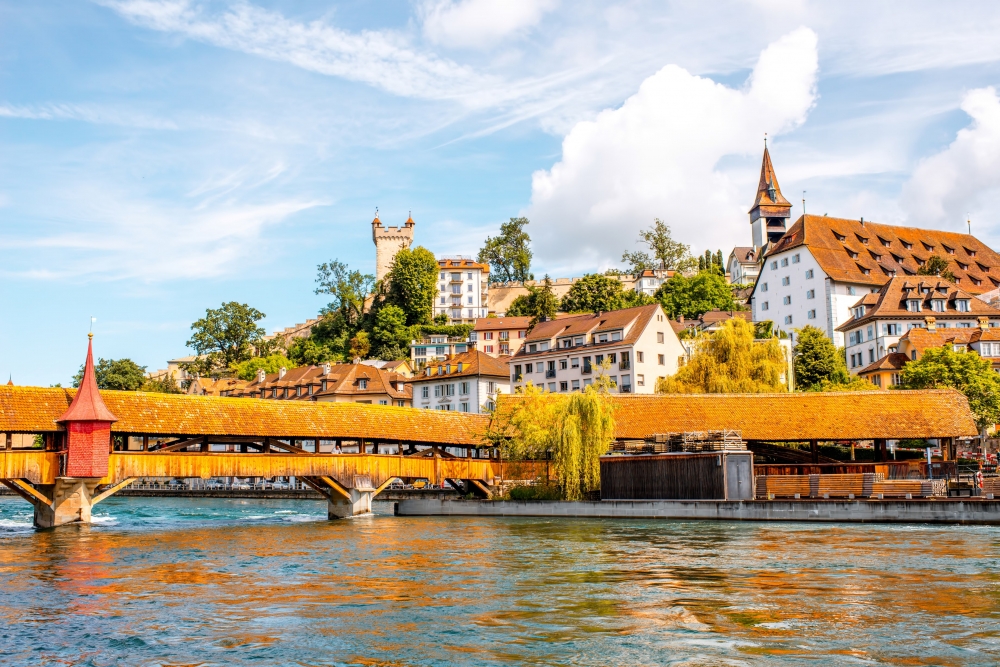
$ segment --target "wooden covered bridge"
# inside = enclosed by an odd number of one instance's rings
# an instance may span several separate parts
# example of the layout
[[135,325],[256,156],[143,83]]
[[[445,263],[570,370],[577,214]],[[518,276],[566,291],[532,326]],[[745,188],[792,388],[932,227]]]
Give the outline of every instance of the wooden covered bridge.
[[[0,481],[35,506],[35,525],[47,527],[75,521],[90,521],[90,507],[141,477],[296,477],[321,493],[329,500],[329,516],[342,517],[370,511],[372,499],[396,478],[404,481],[425,478],[437,484],[447,481],[468,492],[487,496],[495,475],[493,462],[479,456],[489,420],[480,415],[350,403],[311,403],[98,390],[94,379],[92,355],[89,349],[81,389],[0,386],[0,433],[7,434],[0,453]],[[44,446],[17,450],[10,447],[14,434],[34,434]],[[467,455],[461,458],[448,453],[444,448],[457,448]],[[358,453],[339,453],[354,448]]]

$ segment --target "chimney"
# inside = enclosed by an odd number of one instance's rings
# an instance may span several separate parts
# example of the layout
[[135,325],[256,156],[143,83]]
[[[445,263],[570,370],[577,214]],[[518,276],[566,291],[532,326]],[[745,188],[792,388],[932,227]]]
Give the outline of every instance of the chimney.
[[328,376],[331,372],[331,367],[330,363],[324,363],[323,368],[323,374]]
[[278,378],[279,380],[283,379],[287,373],[287,369],[285,367],[281,367],[280,369],[279,367]]
[[980,316],[978,319],[978,324],[980,329],[986,331],[989,327],[989,318],[986,316]]
[[258,370],[257,375],[257,380],[258,384],[263,384],[266,378],[266,371],[262,368]]
[[932,316],[925,316],[925,322],[927,331],[932,332],[936,332],[936,318]]

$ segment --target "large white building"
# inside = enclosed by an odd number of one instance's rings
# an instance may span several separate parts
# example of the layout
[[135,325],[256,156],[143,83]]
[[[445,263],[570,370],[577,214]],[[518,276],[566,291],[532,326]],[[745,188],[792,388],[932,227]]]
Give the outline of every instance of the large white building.
[[[779,238],[764,247],[761,268],[750,300],[753,322],[770,320],[780,329],[792,334],[793,330],[809,324],[820,328],[839,346],[845,346],[845,336],[838,328],[852,317],[851,310],[863,295],[877,292],[893,277],[914,276],[932,255],[944,258],[955,277],[955,286],[975,296],[1000,286],[1000,256],[972,235],[960,233],[884,225],[870,222],[804,214]],[[776,198],[783,201],[766,150],[757,201],[751,215],[755,245],[764,228],[759,222],[765,214],[758,211]],[[778,228],[769,222],[766,229]]]
[[[524,345],[510,360],[510,378],[515,388],[522,387],[528,382],[552,392],[568,392],[582,390],[601,375],[607,375],[621,393],[654,393],[657,379],[675,374],[685,355],[685,351],[659,304],[602,313],[568,316],[540,322],[528,333]],[[606,371],[601,365],[606,363],[610,364]]]
[[451,324],[474,323],[477,319],[486,317],[488,313],[489,265],[477,262],[465,257],[438,259],[439,269],[438,289],[434,310],[435,315],[446,314]]

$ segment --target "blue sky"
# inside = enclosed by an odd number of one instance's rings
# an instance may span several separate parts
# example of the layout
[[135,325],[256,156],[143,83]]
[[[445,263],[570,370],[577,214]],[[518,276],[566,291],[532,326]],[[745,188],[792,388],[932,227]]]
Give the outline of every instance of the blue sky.
[[95,317],[96,354],[160,368],[168,358],[185,354],[190,323],[225,300],[245,301],[265,312],[268,331],[312,317],[325,302],[312,292],[316,264],[336,258],[369,272],[375,267],[369,225],[377,205],[386,224],[402,223],[412,209],[418,242],[440,255],[473,254],[508,216],[529,215],[535,244],[535,273],[567,276],[612,267],[654,217],[664,218],[695,251],[749,244],[748,208],[753,199],[763,134],[767,131],[782,189],[799,215],[803,189],[809,212],[959,230],[971,215],[974,233],[1000,247],[1000,103],[993,88],[1000,83],[1000,12],[993,3],[826,3],[774,0],[719,3],[561,0],[430,0],[362,2],[186,0],[0,1],[0,374],[20,384],[66,383],[80,363],[91,315]]

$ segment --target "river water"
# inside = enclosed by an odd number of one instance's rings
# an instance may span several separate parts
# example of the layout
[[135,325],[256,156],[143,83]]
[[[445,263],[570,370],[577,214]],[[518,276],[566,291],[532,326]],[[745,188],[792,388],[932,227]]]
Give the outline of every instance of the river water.
[[0,665],[704,665],[1000,665],[1000,528],[988,527],[547,519],[393,518],[390,504],[376,503],[376,515],[326,522],[324,503],[312,501],[112,498],[99,505],[95,525],[31,531],[28,503],[2,497],[0,511]]

